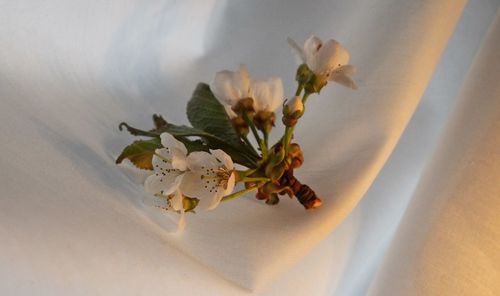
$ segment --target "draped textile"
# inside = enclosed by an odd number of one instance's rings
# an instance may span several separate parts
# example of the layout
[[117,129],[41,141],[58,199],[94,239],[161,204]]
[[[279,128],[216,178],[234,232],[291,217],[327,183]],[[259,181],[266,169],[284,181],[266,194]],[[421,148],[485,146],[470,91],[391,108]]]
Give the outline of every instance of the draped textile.
[[[8,295],[74,295],[154,294],[181,295],[366,295],[453,295],[472,292],[476,295],[495,295],[500,281],[498,256],[499,166],[499,95],[496,79],[499,75],[499,21],[493,22],[499,1],[419,1],[374,0],[336,1],[49,1],[0,1],[0,164],[0,251],[1,293]],[[113,159],[132,138],[116,128],[121,120],[148,128],[151,113],[161,113],[171,122],[186,123],[185,105],[197,81],[209,82],[216,71],[246,63],[254,77],[282,76],[288,96],[294,92],[294,62],[285,41],[287,36],[302,41],[312,34],[341,41],[351,53],[351,63],[357,66],[358,92],[332,84],[310,99],[295,136],[305,152],[305,162],[297,176],[323,196],[323,207],[307,212],[295,201],[286,199],[272,208],[248,196],[222,205],[214,211],[187,216],[187,230],[180,234],[167,234],[168,218],[150,211],[142,202],[148,197],[131,172],[118,169]]]

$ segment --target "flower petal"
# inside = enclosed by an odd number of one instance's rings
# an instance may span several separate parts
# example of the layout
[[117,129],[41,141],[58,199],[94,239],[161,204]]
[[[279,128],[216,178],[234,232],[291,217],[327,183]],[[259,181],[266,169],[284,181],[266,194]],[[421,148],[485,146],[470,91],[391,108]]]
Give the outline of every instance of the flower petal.
[[231,175],[231,176],[228,181],[227,187],[225,191],[223,196],[225,196],[231,194],[233,192],[235,185],[235,181],[236,177],[234,171]]
[[179,186],[182,180],[183,176],[182,172],[176,171],[175,173],[171,173],[159,172],[149,176],[145,181],[144,185],[145,191],[151,194],[157,194],[168,195],[173,193]]
[[289,37],[288,36],[287,41],[288,43],[294,56],[297,63],[297,64],[301,64],[306,62],[305,54],[304,53],[303,49],[301,49],[295,41]]
[[313,71],[318,74],[324,74],[329,73],[338,68],[348,63],[349,59],[349,54],[345,48],[338,42],[335,40],[331,39],[326,42],[323,45],[319,50],[317,56],[317,67]]
[[271,95],[272,97],[270,102],[269,103],[269,109],[273,111],[273,112],[277,109],[283,105],[284,98],[284,94],[283,85],[281,78],[277,77],[273,77],[268,80],[268,82],[270,86]]
[[153,167],[162,166],[166,164],[168,164],[170,169],[171,163],[172,155],[170,151],[172,150],[165,148],[155,149],[155,155],[153,155],[152,161]]
[[182,210],[184,209],[183,204],[183,196],[180,190],[176,190],[174,196],[171,198],[170,203],[173,210],[178,211]]
[[305,59],[307,64],[312,71],[316,73],[316,69],[320,66],[318,63],[317,56],[319,51],[323,44],[321,40],[317,37],[313,35],[307,39],[304,44],[304,49]]
[[174,149],[172,155],[172,167],[181,171],[185,171],[187,169],[187,165],[186,154],[178,149]]
[[232,106],[236,104],[239,99],[238,94],[233,85],[233,78],[235,74],[234,72],[226,70],[216,73],[214,80],[211,85],[211,89],[217,99],[223,104],[228,104]]
[[233,111],[231,106],[226,104],[224,106],[226,112],[230,119],[232,119],[238,117],[238,115]]
[[235,77],[235,87],[239,89],[241,93],[240,94],[240,99],[243,98],[251,97],[251,79],[246,65],[245,64],[241,64],[239,68],[239,70],[236,76]]
[[220,149],[216,149],[218,150],[210,150],[210,152],[215,158],[221,162],[220,164],[221,164],[226,167],[227,170],[233,170],[234,168],[234,164],[230,156],[222,150]]
[[246,66],[242,64],[237,72],[234,72],[226,70],[216,73],[211,89],[216,97],[221,103],[226,104],[233,106],[241,99],[251,97],[250,93],[250,89],[251,79]]
[[252,85],[253,94],[254,102],[254,107],[256,111],[266,111],[273,112],[281,106],[283,102],[283,85],[282,80],[278,77],[273,77],[266,81],[255,81]]
[[185,172],[185,174],[180,185],[180,189],[186,196],[190,197],[194,197],[199,199],[197,209],[205,210],[213,208],[213,205],[216,201],[221,199],[224,194],[224,189],[218,186],[218,180],[214,178],[215,179],[202,179],[201,174],[191,171]]
[[209,169],[217,167],[218,165],[217,159],[214,156],[207,152],[201,151],[197,151],[190,153],[187,158],[187,165],[190,171],[202,172],[204,173]]
[[291,115],[292,114],[298,111],[301,112],[304,110],[304,105],[301,97],[299,96],[295,96],[295,97],[287,102],[288,109],[288,113],[289,111]]
[[355,90],[358,89],[358,88],[355,82],[348,76],[341,74],[336,74],[338,75],[333,75],[331,78],[331,80],[336,82],[342,85],[350,88]]
[[346,64],[348,65],[339,66],[341,67],[336,68],[332,74],[340,74],[340,73],[347,76],[352,76],[356,71],[355,67],[352,65]]
[[164,132],[160,136],[161,140],[161,144],[166,148],[171,150],[175,148],[176,149],[184,155],[187,155],[187,150],[184,144],[176,139],[174,136],[169,133]]
[[267,102],[269,99],[270,95],[270,91],[268,85],[266,81],[258,80],[260,81],[254,81],[252,85],[253,98],[254,108],[257,111],[266,111],[267,109]]

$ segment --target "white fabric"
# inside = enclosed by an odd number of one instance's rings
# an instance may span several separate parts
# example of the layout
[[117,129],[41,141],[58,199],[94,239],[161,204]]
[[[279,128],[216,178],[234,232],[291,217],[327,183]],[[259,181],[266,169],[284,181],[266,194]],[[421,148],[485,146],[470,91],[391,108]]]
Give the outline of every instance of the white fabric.
[[[54,1],[43,3],[28,1],[4,2],[0,14],[0,112],[1,158],[0,237],[5,238],[0,247],[0,291],[4,294],[57,294],[108,295],[112,294],[225,295],[249,294],[242,287],[270,295],[318,295],[363,293],[343,283],[355,277],[350,272],[367,272],[365,268],[338,268],[349,263],[349,252],[359,252],[363,237],[356,241],[362,222],[350,218],[327,239],[322,240],[345,218],[367,190],[392,151],[423,93],[462,12],[465,1],[383,1],[283,2],[159,1],[144,2]],[[312,33],[338,39],[350,50],[351,61],[359,70],[356,78],[360,89],[356,92],[331,85],[309,100],[306,115],[295,136],[305,151],[306,162],[299,176],[323,197],[323,208],[313,212],[305,212],[296,201],[284,200],[276,207],[269,207],[249,197],[225,204],[212,212],[188,216],[186,233],[171,236],[151,222],[165,218],[152,216],[143,210],[140,201],[145,195],[142,188],[129,181],[113,163],[113,158],[132,138],[117,131],[117,124],[124,120],[147,128],[151,113],[160,112],[173,122],[186,122],[184,111],[186,101],[198,81],[210,81],[215,72],[224,68],[234,69],[241,62],[247,63],[253,76],[258,79],[278,74],[284,78],[287,95],[292,96],[295,65],[287,47],[286,36],[302,40]],[[394,282],[381,271],[378,282],[381,288]],[[372,213],[387,205],[369,205],[364,208]],[[498,2],[484,4],[495,11]],[[387,190],[402,190],[386,184]]]
[[[385,261],[374,282],[370,295],[458,295],[470,293],[477,295],[500,295],[500,90],[498,79],[500,74],[500,14],[498,14],[471,68],[460,94],[458,106],[453,113],[444,133],[440,145],[430,161],[420,182],[388,252]],[[398,281],[390,281],[397,277]]]

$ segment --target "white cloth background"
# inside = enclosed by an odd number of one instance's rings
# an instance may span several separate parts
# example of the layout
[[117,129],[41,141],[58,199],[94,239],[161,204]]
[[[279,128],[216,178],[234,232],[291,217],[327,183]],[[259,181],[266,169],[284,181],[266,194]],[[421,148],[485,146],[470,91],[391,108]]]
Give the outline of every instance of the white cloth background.
[[[455,126],[485,114],[484,120],[467,131],[475,144],[474,131],[488,125],[492,141],[469,149],[492,160],[475,168],[474,177],[487,170],[492,174],[490,183],[470,180],[465,167],[448,167],[438,154],[453,145],[454,127],[441,136],[440,130],[498,6],[498,1],[472,1],[464,11],[465,1],[355,1],[256,1],[252,2],[232,1],[51,1],[43,3],[32,1],[0,2],[0,136],[1,197],[0,202],[0,270],[2,294],[91,295],[137,294],[200,295],[364,295],[371,284],[374,295],[413,293],[443,295],[450,291],[493,293],[498,279],[498,223],[494,216],[459,237],[456,231],[443,231],[445,223],[431,222],[409,249],[404,245],[416,227],[429,219],[446,219],[452,230],[458,220],[482,214],[479,209],[456,216],[437,209],[450,195],[439,193],[431,181],[440,178],[452,186],[460,177],[477,187],[456,202],[461,205],[482,189],[489,210],[498,210],[498,155],[494,150],[498,138],[493,137],[499,97],[493,77],[498,76],[498,55],[491,54],[499,40],[493,38],[480,52],[490,58],[477,58],[476,74],[489,66],[490,76],[485,82],[467,81],[462,92],[463,103],[471,100],[470,92],[484,92],[484,111],[468,115],[463,106],[452,118]],[[354,92],[331,85],[318,96],[311,98],[308,111],[295,136],[305,150],[306,162],[299,175],[324,198],[324,207],[312,213],[304,211],[295,201],[284,200],[278,207],[269,207],[248,198],[225,204],[213,212],[188,216],[188,230],[180,235],[167,235],[141,207],[142,190],[113,165],[113,158],[131,138],[117,131],[117,123],[124,120],[146,127],[153,112],[160,112],[173,122],[186,122],[183,108],[196,82],[211,80],[215,71],[247,63],[254,77],[283,76],[289,93],[293,92],[292,78],[295,66],[284,41],[287,36],[302,40],[312,33],[341,40],[351,52],[351,62],[357,66],[360,91]],[[435,261],[439,247],[466,240],[471,234],[486,235],[493,241],[481,261],[461,260],[462,268],[475,265],[474,273],[457,272],[457,277],[430,279],[422,274],[439,274],[447,270],[450,261]],[[433,164],[443,162],[441,170],[427,169],[375,281],[371,281],[419,177],[422,166],[431,159]],[[425,90],[428,90],[397,150],[393,150]],[[484,249],[458,248],[455,254],[476,255]],[[436,157],[429,157],[437,138],[445,139]],[[401,258],[401,249],[408,253],[408,258]],[[449,170],[460,172],[449,178]],[[418,200],[432,199],[421,206]],[[416,256],[424,249],[426,256]]]

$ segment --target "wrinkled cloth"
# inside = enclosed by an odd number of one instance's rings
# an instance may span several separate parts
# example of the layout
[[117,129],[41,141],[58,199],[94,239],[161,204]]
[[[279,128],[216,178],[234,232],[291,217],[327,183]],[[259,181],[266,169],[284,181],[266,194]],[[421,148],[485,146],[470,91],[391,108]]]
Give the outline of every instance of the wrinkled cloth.
[[[413,268],[427,267],[430,272],[443,272],[450,261],[434,261],[440,246],[452,244],[455,232],[443,232],[443,227],[420,235],[413,249],[406,249],[404,243],[422,221],[418,211],[425,211],[432,219],[447,218],[450,224],[431,223],[426,227],[456,225],[455,220],[480,215],[482,209],[470,209],[472,214],[437,210],[450,196],[434,192],[433,179],[456,182],[445,170],[459,170],[455,178],[468,178],[466,167],[444,167],[439,176],[427,168],[414,194],[413,187],[419,178],[422,163],[440,164],[441,147],[432,158],[433,143],[444,138],[442,146],[453,150],[452,127],[442,134],[435,131],[450,117],[453,123],[489,115],[480,124],[490,124],[498,113],[498,94],[491,79],[484,82],[488,87],[464,77],[471,63],[479,63],[471,72],[497,74],[498,54],[473,60],[474,53],[493,50],[498,41],[491,37],[484,50],[479,44],[498,7],[498,1],[470,1],[472,16],[455,43],[447,41],[460,28],[459,17],[466,19],[465,1],[398,1],[394,0],[316,1],[147,1],[52,1],[48,2],[20,1],[2,3],[0,13],[0,169],[0,238],[1,294],[91,295],[140,294],[249,295],[364,295],[369,287],[373,295],[392,293],[391,286],[401,276],[400,293],[444,293],[425,277],[416,277]],[[349,50],[359,90],[355,91],[332,84],[308,100],[307,111],[296,130],[295,139],[304,150],[305,163],[297,172],[299,179],[313,188],[324,200],[321,208],[306,212],[296,200],[283,199],[278,206],[269,207],[250,196],[220,205],[215,211],[187,215],[187,229],[181,234],[167,234],[168,216],[151,213],[142,201],[148,197],[140,184],[114,165],[114,159],[133,138],[117,128],[122,120],[139,127],[150,128],[150,115],[160,112],[170,122],[187,123],[184,107],[198,81],[210,82],[217,70],[234,69],[243,62],[255,78],[282,76],[287,97],[293,96],[296,65],[286,43],[286,37],[303,40],[313,33],[325,39],[336,38]],[[488,252],[482,261],[462,264],[478,264],[475,273],[490,272],[491,282],[477,280],[472,272],[463,287],[473,290],[480,284],[484,295],[495,288],[499,265]],[[472,90],[489,97],[484,111],[464,115],[470,108],[451,110],[463,78],[466,86],[461,90],[462,103]],[[473,153],[481,154],[477,161],[487,161],[473,176],[484,170],[498,173],[493,140],[480,147],[471,137]],[[488,234],[494,242],[500,241],[494,218],[485,231],[480,222],[462,236]],[[476,189],[486,185],[488,209],[498,209],[495,183],[476,183]],[[448,279],[449,289],[465,275],[456,271],[460,277]],[[412,115],[423,114],[403,133]],[[456,254],[477,255],[469,249],[458,249]],[[402,223],[392,243],[392,233],[402,217]],[[396,256],[401,248],[414,257]],[[415,257],[429,241],[425,256]],[[456,202],[466,203],[471,196],[466,194]],[[420,144],[430,146],[421,148],[429,153],[415,152]],[[272,141],[281,136],[276,128]],[[433,260],[433,265],[422,264],[423,260]],[[465,48],[452,51],[452,44]],[[405,207],[411,198],[410,208],[405,215]],[[482,127],[479,123],[467,135]],[[490,72],[482,72],[492,62]],[[414,113],[423,96],[421,108]],[[426,207],[418,206],[427,198]]]

